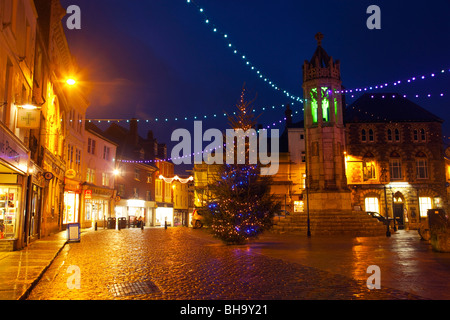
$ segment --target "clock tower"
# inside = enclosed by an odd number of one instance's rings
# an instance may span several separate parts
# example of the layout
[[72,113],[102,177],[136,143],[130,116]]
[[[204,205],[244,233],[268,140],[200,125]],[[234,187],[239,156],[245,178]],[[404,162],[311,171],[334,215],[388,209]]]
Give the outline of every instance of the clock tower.
[[343,121],[343,105],[341,92],[342,88],[340,69],[340,61],[329,56],[322,46],[323,35],[319,32],[315,37],[318,44],[317,48],[311,60],[304,62],[303,70],[304,110],[304,123],[306,135],[307,177],[307,185],[309,193],[309,207],[311,211],[336,210],[351,210],[351,193],[347,186],[347,180],[345,174],[345,129]]

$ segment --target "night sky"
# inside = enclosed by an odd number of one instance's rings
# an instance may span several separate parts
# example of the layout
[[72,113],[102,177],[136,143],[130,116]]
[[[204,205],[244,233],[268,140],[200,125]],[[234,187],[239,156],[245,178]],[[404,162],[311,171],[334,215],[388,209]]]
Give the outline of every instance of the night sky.
[[[283,104],[294,102],[294,112],[299,111],[294,120],[302,120],[301,103],[293,101],[284,94],[283,89],[302,98],[302,64],[311,58],[317,46],[314,36],[318,31],[324,34],[323,46],[327,53],[340,61],[343,84],[346,88],[357,88],[402,80],[401,86],[373,91],[407,94],[408,98],[445,120],[444,135],[450,137],[450,37],[450,2],[446,0],[424,1],[394,1],[330,0],[314,1],[292,0],[269,1],[253,0],[198,0],[189,4],[184,0],[62,0],[63,8],[75,4],[81,8],[81,30],[66,30],[70,48],[82,71],[80,81],[89,81],[93,88],[89,98],[91,104],[87,112],[87,119],[127,119],[135,117],[139,119],[162,119],[157,123],[140,121],[140,132],[145,137],[147,130],[153,130],[159,142],[166,142],[171,150],[170,136],[174,129],[184,127],[193,132],[193,115],[204,119],[204,128],[227,128],[228,122],[222,111],[233,112],[245,81],[248,100],[256,96],[255,108],[271,107],[258,119],[265,125],[280,121],[284,116]],[[381,30],[369,30],[366,26],[367,6],[377,4],[381,9]],[[274,82],[281,90],[275,90],[246,65],[247,60]],[[418,77],[426,75],[426,80],[418,79],[412,84],[403,84],[413,76]],[[348,105],[361,94],[355,93],[355,97],[347,96]],[[432,93],[432,98],[415,98],[416,93],[423,97]],[[217,27],[218,32],[213,32],[213,25]],[[169,117],[169,122],[160,121]],[[206,23],[204,13],[210,21]],[[224,40],[223,32],[229,36]]]

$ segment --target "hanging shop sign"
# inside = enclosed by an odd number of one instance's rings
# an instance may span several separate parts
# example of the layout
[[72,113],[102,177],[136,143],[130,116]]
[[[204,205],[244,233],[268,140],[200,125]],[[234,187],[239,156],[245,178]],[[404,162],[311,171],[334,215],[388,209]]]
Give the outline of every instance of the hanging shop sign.
[[19,128],[34,129],[38,129],[40,126],[41,111],[40,110],[18,109],[17,123],[17,127]]
[[48,181],[53,179],[54,177],[53,173],[49,172],[45,172],[43,176],[44,176],[44,179]]
[[85,199],[92,199],[92,190],[85,190],[84,193]]
[[67,171],[66,169],[65,176],[70,179],[74,179],[76,176],[76,171],[73,169],[68,169]]

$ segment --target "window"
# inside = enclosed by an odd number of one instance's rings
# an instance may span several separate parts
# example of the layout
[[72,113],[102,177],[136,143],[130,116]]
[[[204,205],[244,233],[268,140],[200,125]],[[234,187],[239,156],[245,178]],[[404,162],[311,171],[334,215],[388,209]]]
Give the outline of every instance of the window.
[[135,172],[134,175],[135,180],[140,180],[140,170],[137,168],[135,168],[134,171]]
[[152,174],[151,173],[147,173],[147,183],[151,183],[152,181]]
[[304,140],[304,134],[300,134],[300,140]]
[[392,142],[392,130],[390,129],[388,129],[387,133],[389,143],[390,142]]
[[414,130],[413,131],[413,139],[415,142],[419,141],[419,139],[418,130],[416,129]]
[[400,155],[398,153],[394,152],[392,154],[391,152],[390,167],[390,174],[391,180],[397,180],[402,179],[402,172]]
[[87,152],[91,154],[95,155],[96,143],[96,141],[90,138],[88,138],[88,148]]
[[104,172],[102,174],[102,185],[105,186],[109,186],[109,174]]
[[420,215],[422,217],[427,217],[427,213],[428,209],[432,209],[432,199],[429,197],[419,197]]
[[166,200],[167,198],[171,198],[171,184],[167,183],[165,183],[165,196]]
[[133,188],[134,199],[135,197],[136,199],[139,198],[139,189],[137,188]]
[[421,141],[426,141],[426,137],[425,130],[423,129],[420,130],[420,135]]
[[375,162],[372,160],[365,160],[363,163],[363,169],[364,181],[376,179],[376,177]]
[[368,212],[378,212],[379,214],[379,202],[377,197],[366,197],[365,200],[365,211]]
[[426,155],[422,152],[418,152],[420,153],[416,154],[416,173],[417,179],[427,179],[428,177],[428,171],[427,160]]
[[396,142],[400,141],[400,133],[398,129],[395,129],[394,132],[394,138]]
[[76,161],[77,171],[80,171],[81,161],[81,150],[77,149],[76,150]]
[[125,186],[123,184],[119,184],[118,187],[118,196],[124,197],[125,195]]
[[366,130],[364,129],[362,129],[361,134],[361,138],[362,142],[366,142],[367,140]]
[[103,155],[103,159],[109,161],[110,159],[110,148],[106,146],[104,146]]
[[151,192],[152,191],[146,191],[146,201],[152,201]]
[[95,183],[95,170],[90,168],[87,169],[86,182],[91,183]]
[[155,191],[155,195],[160,197],[161,195],[162,197],[162,180],[158,180],[160,179],[156,180]]
[[374,140],[374,131],[371,129],[369,129],[369,142],[373,142]]

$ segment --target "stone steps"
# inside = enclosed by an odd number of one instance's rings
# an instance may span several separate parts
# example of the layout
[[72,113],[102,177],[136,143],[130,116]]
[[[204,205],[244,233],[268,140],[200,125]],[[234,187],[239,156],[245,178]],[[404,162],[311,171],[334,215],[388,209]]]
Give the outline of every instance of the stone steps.
[[[380,236],[386,234],[386,226],[377,220],[369,216],[365,212],[355,211],[329,211],[325,212],[314,212],[310,213],[310,226],[312,235],[343,235],[366,236]],[[278,233],[307,234],[307,213],[295,213],[292,215],[280,218],[275,216],[274,223],[273,232]]]

